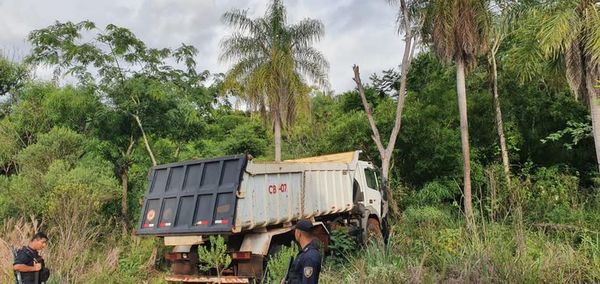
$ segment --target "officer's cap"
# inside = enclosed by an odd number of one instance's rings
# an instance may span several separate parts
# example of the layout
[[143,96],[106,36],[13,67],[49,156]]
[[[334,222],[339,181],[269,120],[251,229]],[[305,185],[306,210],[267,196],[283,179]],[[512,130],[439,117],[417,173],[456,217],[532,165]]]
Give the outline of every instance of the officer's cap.
[[293,230],[294,229],[300,230],[306,232],[311,232],[311,230],[313,226],[311,222],[307,220],[300,220],[293,226]]

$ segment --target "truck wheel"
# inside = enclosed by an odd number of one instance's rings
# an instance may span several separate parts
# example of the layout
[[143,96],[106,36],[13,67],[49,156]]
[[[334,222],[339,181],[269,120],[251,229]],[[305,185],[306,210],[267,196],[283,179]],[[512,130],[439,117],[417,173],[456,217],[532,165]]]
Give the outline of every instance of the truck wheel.
[[384,240],[383,241],[383,236],[380,224],[378,220],[374,218],[369,218],[367,222],[367,236],[366,245],[376,244],[378,245],[382,245]]

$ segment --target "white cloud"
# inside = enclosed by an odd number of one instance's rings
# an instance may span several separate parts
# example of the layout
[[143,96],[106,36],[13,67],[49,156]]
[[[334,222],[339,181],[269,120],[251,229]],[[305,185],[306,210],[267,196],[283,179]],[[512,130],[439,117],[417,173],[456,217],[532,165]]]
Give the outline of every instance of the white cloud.
[[[151,47],[177,47],[182,43],[191,44],[197,47],[199,51],[197,61],[200,69],[207,69],[213,72],[223,72],[227,70],[227,64],[218,62],[219,42],[230,30],[221,23],[220,17],[224,12],[234,8],[248,9],[250,16],[262,16],[269,0],[177,0],[129,0],[125,1],[111,0],[96,1],[70,0],[0,0],[0,50],[22,56],[30,49],[26,41],[27,34],[32,30],[42,28],[56,21],[71,21],[76,22],[87,19],[95,22],[101,27],[111,23],[128,28]],[[338,0],[334,1],[312,0],[286,0],[289,22],[294,23],[307,17],[321,20],[325,24],[326,35],[316,46],[326,56],[330,63],[330,81],[333,88],[340,92],[353,88],[351,65],[359,64],[365,81],[370,74],[399,65],[404,45],[400,37],[396,35],[395,25],[396,9],[390,6],[383,0]]]

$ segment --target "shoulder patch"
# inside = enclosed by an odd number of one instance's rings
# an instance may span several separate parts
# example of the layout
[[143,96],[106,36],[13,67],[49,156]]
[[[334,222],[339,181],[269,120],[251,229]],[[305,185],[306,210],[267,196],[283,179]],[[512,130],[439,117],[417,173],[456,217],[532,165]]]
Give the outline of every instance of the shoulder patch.
[[313,268],[311,267],[305,267],[303,272],[304,272],[305,279],[306,278],[310,278],[312,276],[313,272]]

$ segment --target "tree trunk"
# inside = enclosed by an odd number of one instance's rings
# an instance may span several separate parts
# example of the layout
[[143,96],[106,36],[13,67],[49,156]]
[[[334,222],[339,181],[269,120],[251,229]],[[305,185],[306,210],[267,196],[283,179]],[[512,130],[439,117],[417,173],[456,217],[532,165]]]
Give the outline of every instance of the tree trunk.
[[143,127],[140,119],[139,116],[132,114],[132,115],[136,121],[142,134],[142,136],[144,143],[146,149],[151,159],[152,165],[156,167],[157,163],[153,153]]
[[595,80],[598,80],[599,76],[593,76],[596,75],[600,75],[600,69],[600,68],[588,67],[586,71],[586,87],[588,95],[590,110],[591,114],[592,128],[592,134],[594,139],[596,158],[598,166],[598,170],[600,171],[600,91],[597,87],[599,83]]
[[[393,193],[390,186],[389,185],[389,178],[391,163],[392,156],[391,155],[387,155],[383,157],[381,157],[381,162],[382,166],[381,169],[382,181],[384,182],[385,188],[385,192],[387,199],[390,203],[393,203]],[[395,215],[396,211],[396,208],[391,208]]]
[[275,161],[277,162],[281,162],[281,115],[280,111],[275,111],[274,114],[274,133],[275,153]]
[[456,63],[457,69],[456,79],[458,99],[458,103],[460,118],[460,123],[461,139],[463,158],[464,186],[464,208],[468,226],[472,228],[473,222],[472,195],[471,194],[470,161],[470,152],[468,128],[467,107],[467,102],[465,80],[465,68],[463,59],[459,59]]
[[129,228],[128,215],[128,204],[127,200],[128,196],[128,167],[124,167],[121,173],[122,189],[121,210],[122,220],[123,232],[127,232]]
[[[381,168],[382,173],[381,173],[383,181],[387,183],[389,179],[389,173],[390,169],[391,157],[387,156],[381,157],[382,159],[382,170]],[[389,194],[388,197],[391,197]],[[391,193],[392,192],[388,193],[391,194]]]
[[497,72],[496,55],[494,51],[491,55],[493,82],[493,99],[495,110],[496,125],[499,138],[501,153],[502,161],[505,177],[506,182],[508,187],[510,188],[510,166],[507,147],[504,133],[503,124],[502,114],[500,104],[498,91]]
[[128,215],[128,172],[130,164],[130,159],[134,149],[135,141],[132,135],[127,149],[125,152],[121,152],[125,161],[121,169],[122,193],[121,206],[121,210],[122,224],[124,232],[127,232],[129,228]]

